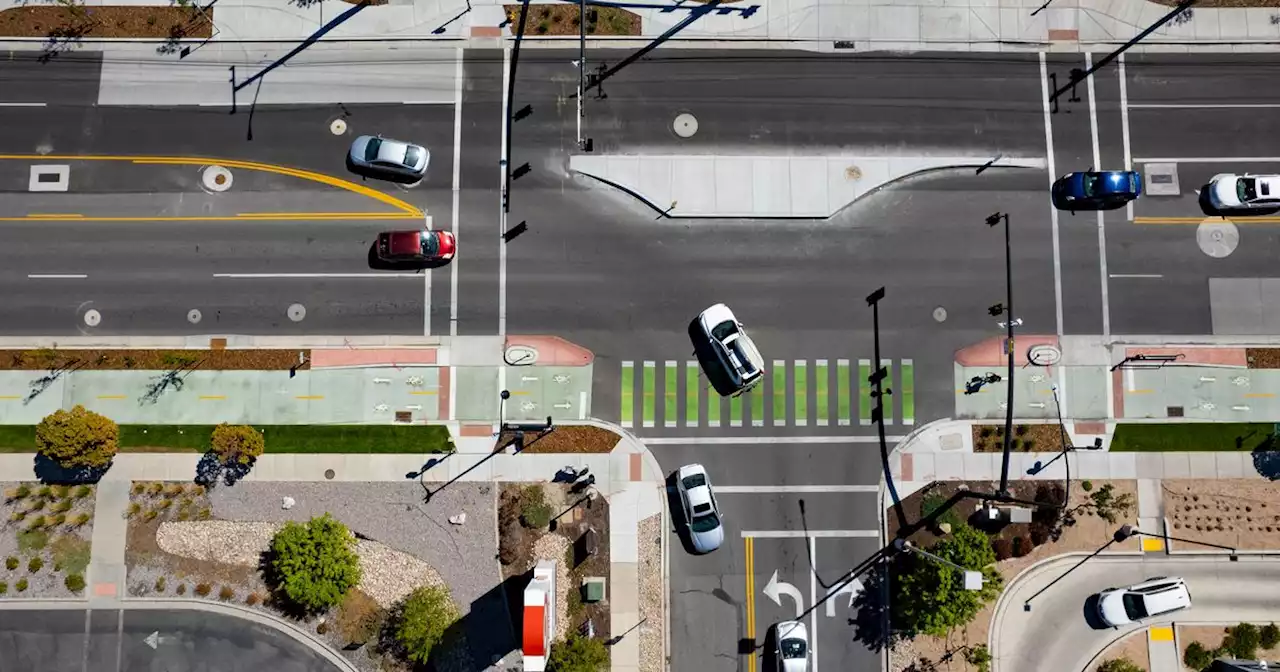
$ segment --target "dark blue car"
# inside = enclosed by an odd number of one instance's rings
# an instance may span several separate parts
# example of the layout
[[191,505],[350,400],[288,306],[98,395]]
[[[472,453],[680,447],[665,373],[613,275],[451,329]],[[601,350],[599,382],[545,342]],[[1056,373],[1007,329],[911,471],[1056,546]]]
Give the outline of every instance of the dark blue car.
[[1068,173],[1053,183],[1051,191],[1053,206],[1061,210],[1076,211],[1112,210],[1120,208],[1139,197],[1142,192],[1142,177],[1137,171],[1091,171]]

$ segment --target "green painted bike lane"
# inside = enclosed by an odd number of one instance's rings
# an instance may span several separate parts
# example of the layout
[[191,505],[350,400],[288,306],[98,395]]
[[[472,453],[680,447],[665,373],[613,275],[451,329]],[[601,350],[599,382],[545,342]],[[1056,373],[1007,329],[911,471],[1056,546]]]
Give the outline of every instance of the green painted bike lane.
[[838,423],[841,427],[850,425],[851,417],[850,363],[848,359],[838,359],[837,364],[837,403]]
[[808,399],[807,394],[808,372],[807,362],[803,360],[796,360],[793,365],[793,386],[795,409],[795,426],[804,426],[808,425]]
[[664,427],[672,428],[677,425],[678,412],[677,407],[678,362],[667,360],[664,366]]
[[772,426],[784,426],[786,422],[786,396],[787,392],[786,383],[786,364],[784,360],[774,360],[772,376]]
[[699,369],[697,361],[688,361],[685,365],[685,427],[697,427],[699,418]]
[[622,364],[621,387],[621,413],[620,417],[621,425],[625,428],[633,428],[634,398],[634,362],[625,360]]

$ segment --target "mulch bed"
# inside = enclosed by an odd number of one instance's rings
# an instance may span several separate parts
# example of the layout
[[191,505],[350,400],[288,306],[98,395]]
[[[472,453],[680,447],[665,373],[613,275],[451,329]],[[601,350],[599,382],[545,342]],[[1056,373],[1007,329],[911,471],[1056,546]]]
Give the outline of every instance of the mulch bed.
[[[1280,369],[1280,348],[1246,348],[1246,357],[1248,364],[1248,368],[1257,369]],[[1280,6],[1280,0],[1275,0],[1275,4],[1266,6]],[[1261,5],[1246,5],[1249,6],[1263,6]]]
[[[999,558],[1020,557],[1030,552],[1034,547],[1047,542],[1048,526],[1039,521],[1044,515],[1037,509],[1037,520],[1030,523],[1005,524],[996,530],[982,526],[977,508],[981,500],[969,498],[960,500],[948,511],[940,516],[937,522],[950,522],[953,527],[960,521],[966,521],[981,529],[986,529]],[[966,489],[978,492],[994,492],[999,483],[989,482],[962,483],[953,481],[939,481],[905,498],[902,504],[908,523],[913,524],[938,508],[960,490]],[[1061,502],[1063,497],[1062,485],[1056,482],[1036,481],[1009,481],[1010,496],[1029,501]],[[928,548],[945,536],[935,527],[918,530],[907,538],[918,547]],[[887,516],[889,538],[896,538],[899,527],[897,515],[891,509]]]
[[[525,36],[540,36],[544,35],[567,36],[579,34],[579,6],[567,4],[539,4],[530,6],[527,17]],[[639,36],[641,32],[641,17],[629,11],[612,7],[592,7],[587,10],[586,35],[606,35]],[[508,28],[514,36],[518,30],[521,5],[503,5],[509,22]]]
[[105,6],[83,7],[47,6],[13,7],[0,12],[0,37],[44,37],[72,41],[79,38],[207,38],[212,36],[213,8],[206,10],[202,14],[195,9],[176,6]]
[[[78,370],[172,370],[178,368],[193,368],[207,370],[287,370],[291,369],[306,370],[310,367],[310,350],[207,349],[165,350],[94,349],[85,350],[45,348],[34,350],[0,350],[0,370],[39,370],[72,367]],[[305,359],[305,363],[299,364],[300,351]]]
[[[620,437],[611,431],[593,426],[556,426],[551,432],[523,432],[523,452],[536,453],[610,453],[617,444]],[[498,438],[496,446],[505,447],[515,442],[520,432],[503,432]]]
[[[565,563],[570,575],[568,614],[571,621],[568,632],[574,632],[590,619],[596,638],[607,639],[612,636],[608,600],[612,593],[609,539],[609,504],[597,492],[588,508],[586,502],[579,502],[554,521],[554,531],[532,530],[520,526],[520,513],[528,484],[504,483],[500,491],[498,516],[499,528],[499,557],[506,561],[500,566],[504,581],[525,573],[534,565],[533,546],[541,534],[557,534],[571,541],[573,557],[556,559],[561,563]],[[574,594],[581,595],[581,582],[584,577],[605,577],[606,600],[593,604],[585,603]],[[563,501],[572,505],[585,495],[570,493],[571,485],[544,483],[548,502]],[[577,542],[588,529],[594,530],[598,544],[595,554],[584,557]],[[518,590],[507,595],[513,624],[520,624],[522,595]],[[558,516],[566,509],[555,510]]]
[[[1070,441],[1063,428],[1056,424],[1019,424],[1014,426],[1014,433],[1011,445],[1011,452],[1053,452],[1062,450],[1063,440]],[[972,430],[974,452],[1003,452],[1004,424],[997,425],[973,425]]]

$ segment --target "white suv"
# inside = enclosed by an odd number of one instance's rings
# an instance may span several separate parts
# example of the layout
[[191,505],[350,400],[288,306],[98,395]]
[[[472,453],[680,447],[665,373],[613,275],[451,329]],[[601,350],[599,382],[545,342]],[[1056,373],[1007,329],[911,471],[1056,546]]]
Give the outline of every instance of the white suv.
[[1191,600],[1189,592],[1183,579],[1174,577],[1156,577],[1125,588],[1113,588],[1099,593],[1098,609],[1100,617],[1107,625],[1120,626],[1190,607]]
[[721,396],[733,396],[750,389],[764,379],[764,359],[730,309],[725,304],[715,304],[702,312],[690,326],[690,335],[695,348],[695,354],[712,385]]

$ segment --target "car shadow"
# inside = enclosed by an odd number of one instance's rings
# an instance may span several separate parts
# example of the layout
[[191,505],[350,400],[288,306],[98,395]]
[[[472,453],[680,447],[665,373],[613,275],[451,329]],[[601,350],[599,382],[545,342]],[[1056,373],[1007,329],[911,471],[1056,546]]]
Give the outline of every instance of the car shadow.
[[1100,594],[1095,593],[1087,598],[1083,604],[1083,617],[1091,629],[1098,630],[1102,630],[1113,629],[1113,627],[1102,620],[1099,614],[1099,608]]
[[378,257],[376,251],[376,241],[370,245],[367,254],[368,268],[375,270],[406,272],[419,272],[443,267],[448,265],[451,260],[440,260],[429,262],[393,262],[384,260]]
[[1280,212],[1280,208],[1273,208],[1261,209],[1253,208],[1221,209],[1214,207],[1209,197],[1210,185],[1206,184],[1199,188],[1198,204],[1201,210],[1206,216],[1227,218],[1232,217],[1251,217],[1270,216]]
[[687,522],[683,513],[683,506],[680,500],[676,484],[677,472],[672,472],[666,476],[666,493],[668,501],[668,509],[672,512],[671,521],[673,529],[686,553],[692,555],[704,555],[694,548]]
[[777,644],[777,629],[776,624],[771,624],[766,629],[764,639],[759,645],[757,651],[760,657],[762,672],[781,672],[777,664],[776,656],[770,654],[775,651]]
[[694,349],[694,355],[704,376],[717,394],[723,397],[731,396],[736,390],[726,374],[721,368],[706,336],[699,325],[698,318],[695,317],[688,325],[687,330],[691,344]]

